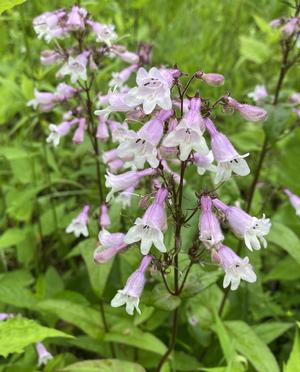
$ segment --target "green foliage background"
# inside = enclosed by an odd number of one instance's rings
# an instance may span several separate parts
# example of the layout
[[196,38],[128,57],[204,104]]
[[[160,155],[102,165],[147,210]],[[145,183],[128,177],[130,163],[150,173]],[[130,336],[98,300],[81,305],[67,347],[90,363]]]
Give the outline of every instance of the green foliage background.
[[[33,18],[43,12],[74,5],[71,1],[48,1],[28,0],[0,15],[0,176],[1,188],[0,211],[0,311],[20,313],[24,318],[14,318],[0,324],[0,372],[35,371],[36,359],[33,343],[44,338],[55,357],[46,367],[45,371],[88,371],[92,370],[133,371],[151,370],[165,351],[169,336],[169,310],[179,305],[162,293],[157,286],[154,290],[146,289],[141,315],[130,319],[122,309],[112,309],[107,305],[114,292],[121,287],[138,262],[138,258],[133,251],[128,251],[119,259],[98,268],[91,260],[98,225],[93,221],[90,229],[92,238],[81,242],[64,233],[64,229],[87,199],[97,205],[94,162],[85,154],[89,151],[87,143],[75,148],[66,141],[55,151],[44,143],[48,123],[57,120],[57,114],[49,113],[41,117],[25,105],[33,96],[34,87],[49,90],[55,85],[54,71],[39,64],[39,53],[46,46],[34,35],[31,23]],[[198,295],[181,299],[180,326],[176,351],[171,362],[164,370],[193,371],[277,371],[285,365],[285,372],[297,372],[300,368],[300,341],[295,335],[296,323],[300,318],[300,241],[300,221],[280,190],[283,185],[300,195],[300,130],[296,129],[292,135],[275,145],[266,162],[262,174],[263,187],[256,192],[252,212],[257,216],[263,211],[272,218],[273,226],[268,249],[255,255],[249,254],[259,278],[256,284],[242,287],[238,292],[231,293],[222,320],[215,314],[222,297],[220,276],[214,272],[195,272],[193,279],[199,282]],[[153,63],[171,65],[176,62],[183,71],[190,72],[202,69],[208,72],[219,72],[227,78],[224,88],[240,101],[248,101],[247,94],[257,84],[265,84],[270,92],[274,92],[280,61],[279,35],[268,27],[268,21],[290,12],[287,4],[277,0],[185,0],[88,1],[80,1],[98,21],[115,24],[119,35],[125,35],[129,47],[134,48],[138,41],[147,41],[154,45]],[[264,136],[262,126],[246,123],[236,116],[220,116],[222,128],[241,152],[251,152],[250,167],[254,168]],[[240,192],[250,183],[251,176],[237,182],[233,180],[221,192],[228,203],[243,198]],[[281,96],[282,103],[293,91],[300,91],[300,70],[299,65],[287,76]],[[138,206],[133,211],[121,212],[116,206],[110,210],[114,228],[116,232],[121,223],[130,226]],[[81,360],[111,358],[108,341],[118,344],[118,359],[130,362],[97,361],[66,367]],[[290,119],[277,113],[267,129],[274,135]],[[105,334],[99,311],[100,298],[104,301],[111,330]],[[118,67],[113,62],[101,72],[104,80]],[[204,88],[203,93],[217,98],[223,91]],[[192,242],[192,234],[187,231],[183,238],[186,248]],[[195,192],[200,185],[194,175],[189,176]],[[200,321],[192,327],[187,319],[193,315]],[[0,0],[0,11],[8,4],[12,6],[14,2]],[[227,242],[234,248],[238,242],[230,235]],[[193,227],[196,232],[197,221],[193,219]]]

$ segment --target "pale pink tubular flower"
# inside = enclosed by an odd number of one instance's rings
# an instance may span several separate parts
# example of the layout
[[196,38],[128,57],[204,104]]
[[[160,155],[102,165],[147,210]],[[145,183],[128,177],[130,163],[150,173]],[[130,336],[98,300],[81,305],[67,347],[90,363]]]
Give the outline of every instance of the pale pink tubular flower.
[[225,79],[223,75],[216,73],[205,73],[201,71],[199,71],[196,76],[197,76],[197,78],[201,79],[209,85],[212,86],[222,86],[224,83]]
[[108,208],[106,204],[104,203],[100,206],[100,210],[99,223],[101,227],[101,228],[106,229],[110,226],[111,223],[110,218],[108,212]]
[[50,50],[45,50],[41,52],[41,55],[40,60],[43,65],[51,65],[62,61],[63,59],[62,55],[57,52],[58,51]]
[[300,119],[300,109],[294,108],[292,110]]
[[127,95],[127,93],[114,92],[110,91],[108,94],[108,105],[105,109],[95,110],[94,114],[98,116],[101,115],[105,115],[103,116],[108,117],[111,113],[116,112],[127,112],[132,110],[132,106],[131,106],[127,104],[125,99]]
[[268,97],[268,93],[265,86],[263,85],[256,85],[254,91],[250,92],[248,95],[248,97],[253,99],[258,104],[263,102],[266,97]]
[[117,149],[118,156],[123,160],[130,158],[130,162],[133,168],[140,169],[144,168],[145,162],[148,162],[152,168],[156,168],[159,164],[157,146],[163,135],[163,123],[174,113],[171,111],[161,110],[156,117],[145,123],[141,129],[137,132],[131,131],[128,132],[128,139],[122,142]]
[[172,103],[170,95],[170,87],[171,89],[170,81],[164,77],[161,73],[156,67],[152,67],[148,72],[142,67],[138,70],[136,79],[137,87],[132,88],[125,97],[125,103],[134,108],[142,103],[143,107],[144,114],[151,114],[157,105],[164,110],[171,110],[172,106]]
[[272,20],[269,24],[271,27],[275,29],[276,28],[278,28],[282,26],[283,20],[282,18],[280,18]]
[[209,118],[205,118],[204,120],[207,129],[211,137],[211,144],[212,150],[214,157],[218,164],[217,166],[215,183],[219,183],[228,180],[231,176],[232,172],[240,176],[245,176],[249,174],[250,172],[247,162],[243,159],[249,155],[249,154],[240,155],[235,149],[226,136],[218,131],[213,123]]
[[123,210],[124,209],[130,207],[132,198],[134,195],[135,187],[130,187],[126,189],[118,194],[115,199],[116,203],[120,203]]
[[265,249],[267,246],[267,242],[265,236],[269,233],[271,226],[270,219],[266,218],[265,219],[265,215],[260,219],[251,216],[238,207],[232,206],[228,206],[222,202],[218,199],[213,199],[213,205],[218,209],[223,212],[229,225],[231,229],[237,237],[244,239],[246,247],[250,250],[257,250],[261,249],[261,244]]
[[107,125],[106,120],[106,118],[102,115],[100,115],[99,118],[99,122],[97,127],[96,138],[104,142],[106,142],[109,138],[109,134]]
[[87,67],[88,59],[90,52],[86,51],[83,52],[75,57],[70,56],[67,61],[61,68],[57,73],[56,76],[61,78],[67,75],[70,75],[71,82],[74,84],[75,83],[79,80],[87,80]]
[[49,127],[50,133],[46,140],[47,144],[48,143],[52,142],[55,147],[57,147],[58,146],[60,142],[60,138],[67,135],[70,131],[71,127],[77,123],[79,119],[72,119],[74,120],[62,122],[61,124],[57,125],[53,124],[49,124]]
[[112,78],[109,83],[109,86],[114,89],[115,88],[121,87],[130,77],[132,73],[138,69],[138,64],[133,64],[119,72],[112,73]]
[[196,151],[203,155],[207,155],[209,152],[206,142],[203,136],[203,133],[205,129],[203,118],[201,117],[200,110],[201,102],[200,98],[195,97],[191,99],[189,109],[184,115],[179,123],[174,130],[167,134],[162,143],[166,147],[170,147],[179,146],[180,153],[179,157],[181,161],[187,160],[192,150]]
[[111,188],[110,192],[106,195],[106,202],[109,202],[113,196],[117,192],[124,191],[132,187],[135,188],[138,184],[141,178],[156,174],[156,169],[149,168],[139,171],[130,171],[122,174],[116,175],[107,172],[107,175],[105,175],[106,181],[105,185],[107,188]]
[[300,21],[299,17],[292,17],[285,25],[282,30],[282,32],[289,36],[299,31],[300,29]]
[[114,142],[122,142],[127,135],[128,131],[129,131],[128,126],[128,125],[126,122],[122,123],[120,123],[110,119],[109,120],[108,118],[107,123],[109,126],[110,131],[113,143]]
[[218,250],[214,250],[212,254],[212,259],[216,262],[222,267],[225,272],[225,275],[223,283],[223,287],[226,288],[231,284],[231,290],[236,290],[239,285],[241,280],[244,280],[250,283],[256,282],[256,275],[250,263],[248,257],[240,258],[235,252],[225,245],[221,245]]
[[105,43],[106,45],[110,47],[112,43],[112,41],[116,40],[118,36],[117,35],[115,31],[115,26],[113,25],[109,25],[101,24],[90,20],[86,22],[91,26],[91,27],[96,37],[96,41]]
[[164,238],[163,233],[167,228],[167,220],[165,208],[165,201],[168,196],[168,191],[164,188],[160,188],[157,192],[155,200],[148,208],[142,218],[137,218],[134,226],[130,228],[126,235],[124,240],[128,244],[132,244],[136,242],[141,241],[141,253],[147,256],[153,244],[160,252],[166,252],[166,248],[164,244]]
[[209,195],[202,195],[201,198],[201,210],[202,210],[199,221],[199,239],[208,249],[215,248],[217,249],[221,243],[224,239],[224,235],[222,233],[219,221],[212,211],[212,201]]
[[89,205],[85,205],[82,210],[80,214],[74,219],[72,221],[67,227],[66,229],[66,233],[74,233],[75,236],[78,237],[82,234],[85,238],[89,235],[87,226],[88,220],[88,215],[90,207]]
[[66,15],[65,11],[62,8],[53,12],[48,12],[44,13],[37,17],[33,21],[33,27],[39,39],[43,38],[48,44],[52,39],[58,38],[64,35],[67,30],[64,26],[64,19]]
[[300,216],[300,198],[296,195],[292,193],[289,189],[286,188],[283,190],[289,198],[290,202],[296,211],[296,215],[299,216]]
[[69,85],[65,83],[61,83],[57,86],[55,94],[59,100],[60,101],[65,101],[71,98],[77,93],[78,93],[78,89],[76,89]]
[[256,122],[263,121],[266,119],[268,114],[266,110],[262,109],[262,108],[251,105],[246,104],[242,104],[230,97],[224,97],[224,100],[227,104],[229,106],[235,110],[237,110],[240,114],[243,117],[247,120],[252,122]]
[[84,29],[85,27],[85,20],[87,15],[87,11],[85,9],[74,5],[68,15],[68,19],[66,24],[69,30],[75,30]]
[[152,258],[150,255],[146,255],[142,260],[140,265],[138,269],[130,275],[125,286],[123,290],[118,290],[118,292],[112,300],[110,305],[113,307],[118,307],[126,305],[126,311],[129,315],[133,315],[135,309],[140,315],[141,313],[139,306],[140,297],[143,291],[146,281],[145,276],[145,272],[149,265],[151,264]]
[[299,94],[298,92],[293,94],[289,97],[289,101],[293,104],[300,104],[300,92]]
[[97,263],[104,263],[108,261],[113,258],[116,254],[125,249],[127,245],[124,241],[125,234],[121,233],[111,233],[104,229],[103,228],[100,232],[98,237],[100,245],[96,249],[94,253],[94,261]]
[[11,318],[15,316],[13,313],[0,313],[0,321],[3,321],[7,319]]
[[120,45],[113,45],[111,49],[111,52],[123,61],[130,64],[135,64],[139,63],[139,56],[135,53],[128,51],[124,46]]
[[202,155],[198,153],[194,153],[193,156],[193,162],[197,167],[197,171],[199,175],[201,175],[205,174],[206,171],[216,172],[217,167],[213,164],[214,158],[212,151],[208,151],[210,152],[206,155]]
[[120,159],[116,159],[111,161],[107,164],[110,171],[110,172],[115,173],[119,170],[123,168],[123,166],[124,168],[126,163],[122,160]]
[[78,126],[75,132],[74,131],[73,139],[72,139],[74,144],[81,144],[84,140],[85,128],[86,122],[85,118],[81,118],[80,117]]
[[60,102],[59,101],[58,97],[53,93],[47,92],[41,92],[36,89],[35,88],[34,93],[35,98],[31,100],[27,103],[27,106],[32,106],[34,109],[38,109],[37,108],[42,112],[47,112],[51,111],[56,104]]
[[49,353],[42,342],[39,342],[35,344],[35,345],[38,356],[38,366],[41,367],[42,365],[46,365],[49,361],[49,360],[53,359],[53,358],[52,354]]

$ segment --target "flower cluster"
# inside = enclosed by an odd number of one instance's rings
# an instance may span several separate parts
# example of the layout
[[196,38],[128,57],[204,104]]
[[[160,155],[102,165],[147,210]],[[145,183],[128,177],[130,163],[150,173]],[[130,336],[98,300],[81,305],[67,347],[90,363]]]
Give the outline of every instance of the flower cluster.
[[[257,279],[247,257],[243,258],[223,244],[224,238],[220,222],[227,224],[235,235],[244,241],[248,250],[257,250],[268,245],[265,238],[271,227],[269,219],[252,217],[240,208],[226,205],[211,192],[206,191],[211,186],[217,189],[234,176],[245,177],[251,172],[246,159],[250,154],[240,154],[228,138],[215,123],[215,110],[221,106],[224,112],[236,112],[245,120],[255,123],[266,120],[267,112],[262,108],[237,101],[228,94],[221,97],[213,104],[199,93],[193,95],[187,94],[192,83],[205,84],[212,87],[221,87],[226,79],[220,74],[197,71],[185,83],[186,75],[176,66],[169,68],[165,66],[153,67],[147,70],[143,65],[149,63],[151,49],[142,43],[136,54],[116,43],[118,38],[113,26],[101,24],[93,21],[86,10],[75,5],[69,12],[63,9],[41,15],[34,20],[34,28],[38,36],[48,42],[55,39],[56,48],[42,52],[41,62],[45,64],[61,64],[56,78],[69,77],[72,86],[61,82],[54,93],[35,91],[35,98],[28,104],[46,113],[58,105],[68,108],[60,125],[49,124],[50,134],[47,140],[55,145],[75,127],[73,142],[78,145],[83,142],[86,130],[90,138],[95,154],[98,171],[98,184],[100,193],[99,234],[99,243],[94,252],[94,263],[103,264],[119,253],[138,245],[142,259],[138,269],[131,274],[124,288],[119,290],[111,302],[112,307],[126,306],[126,310],[131,316],[135,309],[140,313],[139,300],[146,282],[146,271],[151,264],[164,275],[168,267],[174,265],[178,274],[178,254],[181,249],[181,229],[190,219],[184,206],[185,173],[189,167],[199,176],[205,175],[206,187],[197,194],[193,215],[200,209],[199,238],[193,248],[193,254],[187,253],[192,263],[202,263],[199,251],[209,252],[213,262],[219,265],[225,272],[223,287],[231,286],[232,291],[238,288],[241,279],[252,283]],[[115,203],[121,203],[123,208],[130,208],[133,196],[140,196],[139,189],[147,193],[140,201],[140,214],[126,232],[110,232],[109,206]],[[130,66],[112,74],[107,94],[96,91],[97,110],[91,97],[91,89],[104,56],[121,59]],[[88,214],[91,206],[85,205],[79,215],[72,220],[65,232],[78,236],[88,237]],[[108,191],[104,197],[99,168],[100,159],[106,167],[105,186]],[[174,227],[174,250],[166,245],[165,232]],[[259,103],[268,94],[260,87],[251,97]],[[61,47],[61,39],[74,36],[75,45],[67,48]],[[85,38],[90,34],[100,46],[88,45]],[[130,87],[126,85],[130,77],[136,73],[136,85]],[[173,293],[179,295],[184,285],[184,281],[181,286],[176,285]],[[79,104],[71,106],[73,102],[82,102],[86,105]]]
[[[46,92],[35,89],[33,99],[27,104],[42,112],[48,112],[59,105],[64,109],[63,120],[60,124],[49,124],[50,133],[47,139],[47,143],[52,143],[55,147],[59,145],[61,138],[67,135],[73,130],[73,144],[81,144],[84,140],[85,132],[101,141],[105,141],[108,134],[108,123],[101,117],[97,128],[88,118],[91,113],[90,101],[88,107],[83,107],[82,102],[93,100],[90,92],[98,70],[103,64],[104,56],[109,60],[117,58],[131,65],[119,73],[114,73],[110,85],[114,89],[123,85],[129,78],[132,72],[136,70],[144,61],[147,56],[138,54],[129,51],[122,45],[118,44],[118,37],[114,26],[95,22],[84,8],[73,6],[71,10],[61,9],[51,12],[44,13],[33,20],[33,26],[38,38],[43,39],[48,43],[53,42],[53,48],[42,51],[41,56],[41,63],[45,65],[56,65],[60,66],[56,74],[57,79],[70,79],[71,86],[64,82],[59,84],[54,92]],[[89,40],[95,40],[92,44]]]
[[[245,176],[251,172],[245,158],[250,154],[239,154],[227,136],[218,129],[212,120],[212,110],[220,104],[225,110],[236,111],[248,121],[257,122],[265,120],[267,114],[264,109],[239,102],[228,95],[224,96],[211,106],[198,93],[193,97],[184,97],[179,80],[184,74],[177,68],[153,67],[148,71],[139,67],[136,77],[136,86],[126,90],[117,89],[101,99],[102,108],[94,113],[101,118],[109,118],[117,112],[127,116],[123,123],[110,119],[112,141],[117,143],[116,147],[103,154],[103,161],[108,167],[105,184],[109,191],[106,198],[107,203],[122,203],[124,208],[129,207],[133,196],[138,194],[136,190],[144,179],[148,187],[148,195],[145,199],[153,198],[152,202],[136,220],[126,233],[110,233],[106,230],[102,230],[99,235],[100,246],[95,251],[94,258],[96,262],[102,263],[110,259],[116,254],[137,243],[143,258],[140,266],[129,278],[124,288],[118,292],[110,304],[114,307],[126,304],[126,311],[132,315],[135,307],[139,313],[138,303],[145,283],[145,271],[150,263],[164,265],[164,259],[174,258],[165,243],[164,235],[168,227],[168,211],[174,219],[175,226],[183,225],[182,214],[178,210],[181,204],[185,181],[184,172],[187,167],[193,167],[200,176],[207,173],[212,175],[215,185],[220,186],[234,175]],[[225,273],[224,288],[231,284],[231,289],[236,290],[241,279],[252,282],[257,279],[247,257],[241,258],[229,248],[223,245],[224,236],[221,229],[220,220],[228,224],[236,236],[244,240],[246,247],[250,250],[257,250],[268,245],[264,237],[269,233],[271,225],[269,219],[252,217],[241,209],[233,206],[228,206],[208,193],[202,191],[196,209],[201,209],[199,225],[199,243],[208,249],[213,261],[221,266]],[[221,86],[224,82],[224,77],[219,74],[201,72],[194,73],[189,83],[197,79],[212,86]],[[133,130],[128,125],[132,120],[135,126],[136,118],[145,120],[139,129]],[[176,85],[179,89],[179,96],[171,94]],[[142,199],[140,206],[145,204]]]
[[298,16],[293,16],[291,17],[282,17],[275,19],[270,22],[270,26],[275,29],[280,28],[284,37],[288,37],[295,36],[296,40],[296,46],[300,48],[300,17]]

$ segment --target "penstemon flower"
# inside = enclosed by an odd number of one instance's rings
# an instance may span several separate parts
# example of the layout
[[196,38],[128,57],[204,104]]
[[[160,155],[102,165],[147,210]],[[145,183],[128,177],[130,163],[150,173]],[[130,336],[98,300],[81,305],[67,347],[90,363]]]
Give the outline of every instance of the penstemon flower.
[[256,85],[254,91],[250,92],[248,95],[248,97],[252,98],[255,102],[259,104],[263,102],[266,97],[268,97],[268,93],[265,86],[263,85]]
[[201,104],[201,99],[194,97],[190,102],[189,110],[185,113],[182,119],[172,132],[170,132],[164,139],[162,144],[166,147],[170,147],[179,146],[180,153],[179,158],[182,162],[183,161],[187,160],[192,150],[198,152],[202,155],[207,155],[209,152],[206,142],[203,136],[203,133],[205,129],[204,123],[199,111]]
[[52,354],[50,354],[42,342],[39,342],[35,344],[35,345],[38,356],[38,366],[41,367],[42,365],[46,365],[53,357]]
[[85,130],[86,122],[85,118],[80,118],[79,121],[78,126],[75,132],[74,131],[73,139],[72,139],[74,144],[81,144],[84,140]]
[[221,243],[224,239],[220,226],[220,224],[217,218],[214,214],[212,210],[212,201],[209,195],[203,195],[200,200],[202,213],[201,214],[199,222],[199,238],[202,243],[209,249],[214,248],[218,248]]
[[215,159],[218,163],[216,173],[216,177],[215,182],[218,183],[223,182],[227,180],[231,177],[232,173],[234,173],[240,176],[245,176],[249,174],[250,172],[247,162],[243,159],[249,155],[249,154],[240,155],[235,149],[226,136],[218,131],[212,121],[209,118],[205,118],[205,124],[207,129],[211,137],[211,145],[213,154]]
[[107,188],[111,188],[111,191],[107,194],[106,201],[107,202],[112,198],[114,193],[126,190],[132,187],[135,188],[138,184],[141,178],[155,174],[157,172],[153,169],[149,168],[141,171],[130,171],[119,175],[115,175],[108,172],[106,176],[105,175],[106,180],[105,184]]
[[267,242],[264,237],[269,233],[271,226],[270,220],[263,215],[263,218],[259,219],[255,217],[252,217],[241,209],[237,207],[233,206],[228,206],[223,203],[218,199],[213,199],[214,206],[225,214],[225,217],[230,227],[236,236],[245,240],[246,247],[250,250],[257,250],[261,249],[261,243],[265,249],[267,246]]
[[125,234],[121,233],[111,233],[103,228],[100,232],[98,238],[100,245],[96,249],[94,253],[94,261],[97,263],[103,263],[108,261],[112,258],[118,253],[123,250],[128,246],[124,241]]
[[214,158],[212,151],[208,151],[210,152],[206,155],[202,155],[198,153],[194,153],[192,158],[193,162],[197,167],[197,171],[199,175],[201,175],[205,174],[206,171],[216,172],[216,166],[213,164]]
[[87,226],[88,220],[88,215],[90,207],[89,205],[85,205],[82,210],[80,214],[74,219],[72,221],[67,227],[66,229],[66,233],[74,233],[75,236],[78,237],[83,234],[84,238],[88,236],[88,230]]
[[106,204],[104,203],[100,206],[100,210],[99,223],[101,227],[101,228],[105,229],[109,227],[111,223],[108,213],[108,208]]
[[225,97],[223,98],[227,105],[235,110],[237,110],[243,118],[252,122],[264,121],[267,117],[267,111],[259,107],[247,104],[242,104],[230,97]]
[[50,124],[49,127],[50,133],[46,140],[47,143],[53,142],[53,144],[55,147],[59,145],[60,141],[60,138],[67,135],[73,125],[77,124],[78,120],[79,119],[75,119],[71,121],[66,121],[60,124],[61,125]]
[[67,63],[63,65],[63,66],[57,73],[57,77],[63,77],[67,75],[70,75],[70,79],[72,83],[76,83],[79,80],[87,80],[87,68],[88,58],[90,53],[87,51],[84,52],[75,57],[70,56],[68,59]]
[[145,271],[151,263],[152,257],[148,255],[143,258],[139,267],[134,273],[130,275],[125,286],[123,290],[118,290],[118,292],[112,300],[110,305],[113,307],[118,307],[126,305],[126,311],[129,315],[133,315],[135,309],[140,315],[141,313],[139,307],[140,297],[143,291],[146,282],[145,275]]
[[167,228],[167,221],[165,209],[164,205],[166,199],[168,195],[168,191],[164,188],[160,188],[157,192],[154,202],[149,206],[144,215],[143,218],[137,218],[134,225],[127,233],[124,240],[127,244],[131,244],[136,242],[141,241],[141,252],[144,256],[148,254],[152,245],[154,245],[158,250],[162,252],[166,252],[166,248],[164,244],[163,237],[163,233]]
[[128,139],[122,142],[117,149],[117,154],[122,160],[131,159],[129,162],[133,168],[142,169],[147,161],[152,168],[157,168],[159,162],[157,157],[158,155],[157,146],[163,135],[163,123],[172,115],[172,111],[161,110],[156,117],[145,124],[138,132],[130,131],[127,133]]
[[213,251],[212,256],[213,260],[219,264],[224,269],[225,273],[223,284],[224,288],[231,286],[231,290],[236,290],[239,285],[241,280],[244,280],[248,282],[252,283],[256,281],[256,275],[252,268],[250,263],[248,257],[240,258],[235,252],[225,245],[221,245],[218,250]]
[[285,193],[289,198],[290,202],[294,208],[297,216],[300,216],[300,198],[296,195],[291,192],[291,191],[286,188],[283,190]]
[[170,96],[170,90],[171,86],[169,80],[165,78],[157,68],[153,67],[147,72],[143,67],[138,70],[136,81],[137,87],[131,89],[126,96],[125,99],[126,104],[132,107],[135,107],[141,104],[143,105],[143,110],[145,114],[151,114],[157,105],[161,108],[165,110],[169,110],[172,108],[172,104]]

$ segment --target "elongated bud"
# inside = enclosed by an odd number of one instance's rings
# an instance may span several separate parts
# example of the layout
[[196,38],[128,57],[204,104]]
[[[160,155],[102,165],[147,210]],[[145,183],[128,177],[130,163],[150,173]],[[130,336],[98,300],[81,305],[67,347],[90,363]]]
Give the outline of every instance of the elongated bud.
[[208,85],[215,86],[220,86],[224,84],[225,79],[223,75],[215,73],[205,73],[201,71],[199,71],[196,75],[197,78],[202,80],[208,84]]
[[79,119],[79,123],[77,128],[73,136],[73,143],[77,144],[81,144],[83,142],[84,138],[85,130],[85,126],[86,122],[84,118],[80,118],[82,119]]
[[108,213],[108,209],[106,204],[105,203],[101,205],[100,210],[100,214],[99,223],[101,227],[105,229],[110,226],[111,222]]

